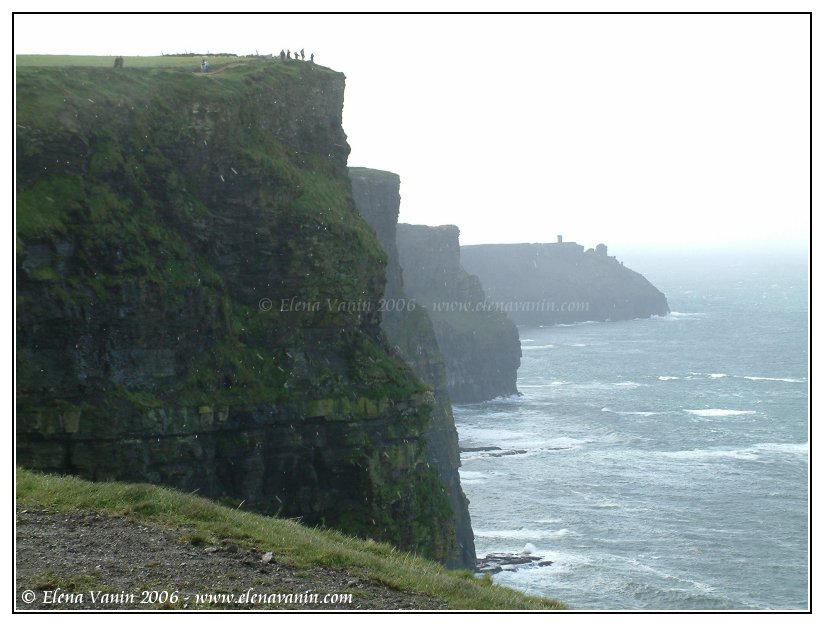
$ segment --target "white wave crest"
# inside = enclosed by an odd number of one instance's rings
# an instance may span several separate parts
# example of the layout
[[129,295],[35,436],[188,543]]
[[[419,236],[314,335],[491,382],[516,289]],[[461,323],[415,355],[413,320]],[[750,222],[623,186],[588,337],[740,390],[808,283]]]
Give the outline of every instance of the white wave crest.
[[519,529],[479,529],[474,530],[475,537],[489,538],[525,540],[532,543],[537,540],[543,539],[546,540],[561,537],[569,533],[569,529],[562,529],[558,531],[521,528]]
[[650,416],[660,414],[659,412],[651,411],[617,411],[612,409],[608,407],[603,407],[600,412],[608,412],[613,413],[619,415],[627,415]]
[[697,409],[691,410],[687,409],[686,412],[701,417],[720,417],[744,415],[757,413],[756,411],[711,408],[709,409]]
[[665,452],[658,453],[661,457],[679,460],[700,461],[705,461],[729,458],[729,459],[750,460],[756,460],[758,457],[757,451],[750,449],[733,449],[729,450],[715,449],[696,449],[692,450],[685,450]]
[[714,373],[692,372],[688,372],[691,377],[701,376],[708,377],[714,379],[719,379],[724,378],[729,376],[725,373]]
[[698,449],[663,452],[658,453],[662,457],[682,460],[705,461],[721,459],[756,460],[769,456],[779,455],[796,457],[800,456],[807,457],[809,449],[808,443],[759,443],[746,448],[728,449]]
[[460,469],[459,471],[460,477],[462,482],[467,483],[477,483],[485,481],[489,478],[488,474],[485,472],[476,471],[472,471]]
[[519,383],[518,386],[519,389],[542,389],[554,386],[568,384],[567,381],[551,381],[550,383],[546,384],[532,385]]
[[752,449],[759,452],[792,455],[801,455],[805,456],[809,454],[809,446],[808,441],[804,443],[767,443],[755,444]]

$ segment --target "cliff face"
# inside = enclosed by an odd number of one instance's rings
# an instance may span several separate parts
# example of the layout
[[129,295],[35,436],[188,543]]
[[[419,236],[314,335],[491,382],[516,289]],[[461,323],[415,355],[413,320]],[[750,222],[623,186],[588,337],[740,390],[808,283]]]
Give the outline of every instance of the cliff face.
[[432,394],[382,339],[378,301],[383,296],[385,257],[373,233],[355,211],[346,169],[348,146],[341,125],[344,75],[310,64],[251,61],[212,76],[167,69],[19,69],[17,89],[17,451],[19,464],[101,480],[111,479],[163,483],[200,494],[390,542],[443,561],[454,557],[456,536],[449,498],[436,470],[427,466],[426,436],[436,402]]
[[349,172],[356,207],[367,222],[375,230],[377,237],[387,256],[385,302],[382,325],[390,342],[420,378],[433,389],[435,401],[430,428],[426,434],[429,463],[436,468],[449,496],[459,546],[459,550],[448,564],[460,567],[474,568],[476,563],[474,540],[467,500],[461,487],[458,469],[460,465],[458,439],[448,392],[444,365],[432,323],[426,311],[412,304],[403,288],[403,279],[396,242],[397,220],[400,206],[399,177],[393,173],[362,168],[350,168]]
[[588,321],[626,320],[670,313],[666,297],[640,274],[624,267],[616,258],[607,255],[607,248],[602,243],[595,249],[584,250],[583,246],[573,243],[552,243],[548,244],[498,244],[465,246],[461,247],[461,261],[467,269],[480,277],[491,301],[498,303],[516,324],[539,325]]
[[504,314],[485,306],[486,295],[477,276],[469,275],[460,264],[459,229],[454,226],[435,227],[400,224],[396,235],[400,263],[404,273],[404,287],[407,294],[426,309],[432,320],[438,344],[444,357],[448,393],[454,403],[477,402],[517,393],[516,382],[521,353],[517,329]]

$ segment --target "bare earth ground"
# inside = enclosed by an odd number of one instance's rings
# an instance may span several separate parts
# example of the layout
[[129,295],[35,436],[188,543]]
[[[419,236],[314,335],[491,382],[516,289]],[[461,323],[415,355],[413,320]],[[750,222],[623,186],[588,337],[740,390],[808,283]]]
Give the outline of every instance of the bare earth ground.
[[[186,537],[187,529],[170,530],[141,524],[129,519],[105,516],[92,512],[57,513],[45,510],[17,509],[16,610],[130,610],[151,609],[192,610],[199,609],[222,610],[443,610],[448,608],[442,601],[427,596],[399,591],[341,571],[327,568],[295,569],[273,560],[265,562],[263,553],[226,543],[216,546],[193,545]],[[325,594],[352,595],[352,602],[323,603]],[[293,594],[292,598],[250,598],[247,593],[251,587],[254,594]],[[57,587],[74,596],[50,602]],[[198,598],[196,594],[234,594],[233,598]],[[312,594],[317,594],[317,602],[310,602]],[[94,600],[90,592],[100,592]],[[23,602],[33,596],[34,602]]]

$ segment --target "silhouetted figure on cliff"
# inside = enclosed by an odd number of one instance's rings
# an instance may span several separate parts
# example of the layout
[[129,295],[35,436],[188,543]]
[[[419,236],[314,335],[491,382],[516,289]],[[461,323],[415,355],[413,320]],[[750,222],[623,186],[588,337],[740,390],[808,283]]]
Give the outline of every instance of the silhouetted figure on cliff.
[[288,48],[286,54],[286,59],[287,61],[291,60],[291,52]]
[[299,60],[299,54],[296,50],[296,52],[294,52],[294,58],[295,60]]
[[314,63],[314,53],[311,53],[310,56],[310,63]]
[[283,49],[280,52],[280,57],[282,61],[285,60],[285,53]]
[[300,56],[301,60],[305,60],[304,48],[303,50],[303,47],[300,51]]

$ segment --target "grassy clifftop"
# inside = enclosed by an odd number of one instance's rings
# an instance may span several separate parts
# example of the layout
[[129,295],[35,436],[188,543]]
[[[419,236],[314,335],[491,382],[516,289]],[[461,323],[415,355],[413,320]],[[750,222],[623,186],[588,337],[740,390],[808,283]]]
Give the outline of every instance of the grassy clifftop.
[[[80,511],[94,512],[107,517],[114,516],[137,522],[135,542],[141,529],[147,526],[163,528],[178,533],[180,540],[207,549],[230,542],[242,549],[251,548],[263,553],[272,552],[272,560],[300,572],[320,567],[333,570],[414,596],[420,595],[437,600],[451,609],[494,610],[549,610],[566,608],[562,603],[552,600],[526,596],[518,592],[491,584],[489,580],[473,578],[468,572],[450,572],[434,562],[398,550],[387,544],[350,538],[335,531],[309,528],[291,520],[268,517],[216,504],[208,500],[168,489],[142,484],[92,483],[74,478],[40,474],[20,469],[17,474],[17,507],[28,509],[41,508],[64,514]],[[101,563],[90,562],[90,572],[74,572],[69,585],[85,579],[94,588],[94,568]],[[59,584],[62,577],[44,572],[35,577],[42,589]],[[163,570],[168,564],[154,565],[154,580],[163,581]],[[30,581],[18,579],[18,586],[24,586]],[[211,585],[211,580],[203,580],[203,586]],[[134,572],[135,579],[143,573]]]
[[[206,58],[210,61],[210,70],[215,71],[231,64],[261,61],[266,57],[246,57],[229,54],[208,55],[183,54],[179,55],[147,56],[124,56],[124,68],[173,68],[194,71],[199,71],[201,58]],[[88,67],[104,67],[111,68],[115,57],[103,56],[58,55],[17,55],[16,60],[17,68],[38,67],[58,67],[65,68]]]

